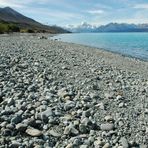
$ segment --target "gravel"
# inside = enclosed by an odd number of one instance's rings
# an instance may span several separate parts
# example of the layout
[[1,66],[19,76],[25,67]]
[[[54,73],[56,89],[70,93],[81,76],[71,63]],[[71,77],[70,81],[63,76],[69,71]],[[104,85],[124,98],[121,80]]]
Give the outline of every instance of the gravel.
[[47,38],[48,34],[16,34],[11,35],[0,35],[0,94],[0,148],[15,147],[24,148],[41,147],[50,148],[54,147],[59,148],[73,148],[77,147],[84,148],[129,148],[148,148],[148,142],[148,62],[145,62],[89,47],[70,43],[65,43]]

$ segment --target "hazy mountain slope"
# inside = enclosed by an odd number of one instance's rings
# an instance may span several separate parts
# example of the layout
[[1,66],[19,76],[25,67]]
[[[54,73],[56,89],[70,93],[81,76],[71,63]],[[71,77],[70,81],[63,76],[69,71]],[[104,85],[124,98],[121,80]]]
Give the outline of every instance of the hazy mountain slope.
[[147,33],[148,29],[148,28],[147,28],[143,26],[142,28],[142,25],[129,24],[123,23],[120,24],[116,23],[109,23],[111,24],[103,25],[97,28],[96,32],[145,32],[146,31]]

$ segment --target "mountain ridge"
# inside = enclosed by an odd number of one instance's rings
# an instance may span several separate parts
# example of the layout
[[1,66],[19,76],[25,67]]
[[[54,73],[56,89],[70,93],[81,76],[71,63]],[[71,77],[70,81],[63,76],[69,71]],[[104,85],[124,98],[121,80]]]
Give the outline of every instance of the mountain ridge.
[[0,8],[0,20],[8,22],[17,22],[15,23],[19,22],[20,24],[20,22],[25,23],[26,19],[30,22],[36,22],[36,21],[21,14],[13,9],[9,7],[3,7],[5,8]]
[[82,24],[77,26],[73,26],[69,27],[71,26],[64,28],[72,32],[97,32],[95,33],[100,32],[148,32],[148,24],[136,24],[120,23],[111,23],[104,25],[99,26],[93,25],[86,23],[82,23]]
[[44,25],[30,18],[25,16],[20,13],[9,7],[3,7],[5,8],[0,8],[0,23],[7,23],[14,24],[20,28],[23,29],[32,29],[34,32],[34,30],[38,32],[42,32],[57,33],[68,33],[70,32],[60,27],[56,26],[50,26]]

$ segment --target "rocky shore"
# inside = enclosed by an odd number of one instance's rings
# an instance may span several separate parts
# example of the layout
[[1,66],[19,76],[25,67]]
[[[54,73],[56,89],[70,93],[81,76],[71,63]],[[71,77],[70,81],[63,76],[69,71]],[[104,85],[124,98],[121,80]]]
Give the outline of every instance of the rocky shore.
[[148,66],[148,62],[141,61],[89,47],[57,41],[40,37],[40,34],[36,35],[7,35],[0,36],[0,148],[148,148]]

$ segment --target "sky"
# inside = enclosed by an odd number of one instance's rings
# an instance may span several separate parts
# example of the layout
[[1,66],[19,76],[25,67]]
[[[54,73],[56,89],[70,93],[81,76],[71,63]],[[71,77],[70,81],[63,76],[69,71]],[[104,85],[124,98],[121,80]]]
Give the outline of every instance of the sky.
[[24,15],[34,19],[44,24],[53,25],[63,26],[72,25],[78,25],[82,23],[82,22],[86,22],[93,25],[97,25],[106,24],[111,22],[124,23],[137,23],[135,24],[144,23],[148,23],[148,0],[0,0],[0,7],[4,7],[8,6],[23,14]]

